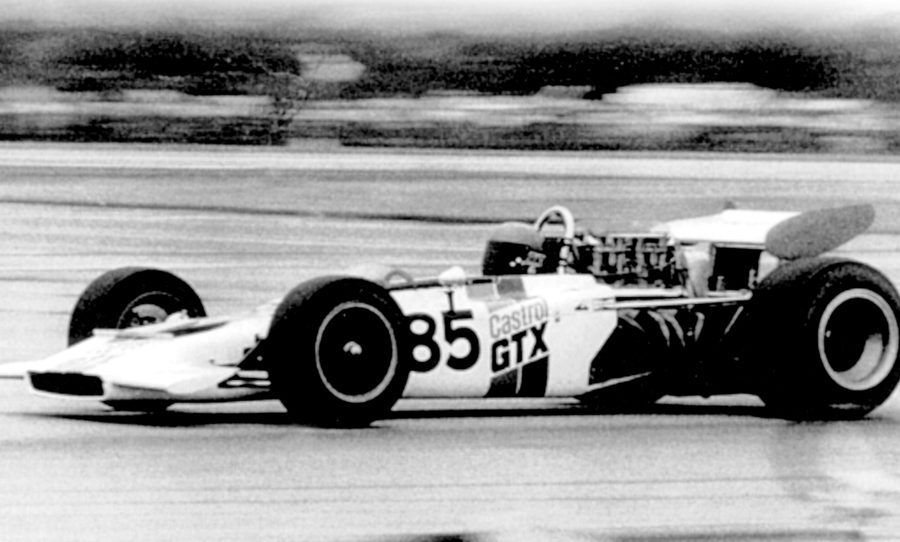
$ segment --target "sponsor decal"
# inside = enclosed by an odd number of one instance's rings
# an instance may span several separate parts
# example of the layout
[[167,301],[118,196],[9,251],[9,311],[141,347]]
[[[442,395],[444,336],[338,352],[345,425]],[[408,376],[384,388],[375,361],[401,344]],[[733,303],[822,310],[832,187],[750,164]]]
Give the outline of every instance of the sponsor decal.
[[549,321],[549,312],[546,300],[538,298],[526,301],[493,314],[489,318],[489,329],[492,340],[491,351],[491,369],[494,374],[487,397],[542,397],[546,390],[548,371],[549,351],[544,339],[544,335]]
[[547,303],[545,299],[535,298],[497,312],[489,316],[489,325],[491,338],[495,340],[503,336],[508,336],[547,321],[549,312]]
[[491,348],[491,364],[493,372],[499,372],[512,366],[527,363],[541,356],[546,356],[548,352],[543,336],[547,323],[545,322],[539,325],[514,333],[507,338],[502,338],[494,342]]
[[[546,299],[525,297],[522,281],[516,278],[499,280],[495,283],[470,285],[467,292],[470,298],[484,302],[488,310],[488,333],[490,357],[491,382],[487,397],[543,397],[546,391],[548,376],[549,351],[544,336],[551,316]],[[439,313],[438,318],[425,313],[408,314],[413,361],[413,372],[429,373],[442,365],[457,371],[466,371],[475,367],[487,342],[484,336],[479,337],[474,328],[472,310],[455,310],[452,294],[448,293],[449,299],[449,310]],[[438,321],[443,324],[443,332],[438,332]]]

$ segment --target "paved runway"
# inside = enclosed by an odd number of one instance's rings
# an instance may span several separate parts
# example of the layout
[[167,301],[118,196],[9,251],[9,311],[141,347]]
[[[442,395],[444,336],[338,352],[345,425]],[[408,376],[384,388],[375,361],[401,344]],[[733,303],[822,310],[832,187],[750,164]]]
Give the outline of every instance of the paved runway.
[[[0,382],[0,532],[3,540],[173,540],[292,540],[407,539],[465,532],[464,539],[621,540],[649,539],[816,540],[894,539],[900,530],[900,402],[895,398],[865,422],[799,425],[767,417],[754,397],[670,401],[645,413],[592,416],[566,403],[406,402],[391,418],[363,431],[326,431],[287,425],[277,403],[177,407],[161,416],[113,413],[94,403],[71,403],[32,397],[16,382]],[[215,315],[278,297],[304,278],[367,262],[383,262],[426,276],[458,262],[475,272],[491,218],[529,218],[551,203],[564,203],[595,228],[645,227],[657,220],[717,211],[726,199],[743,206],[785,210],[874,201],[879,217],[873,230],[841,251],[872,263],[900,283],[900,207],[897,194],[900,162],[691,155],[687,157],[602,154],[478,154],[180,148],[1,145],[0,150],[0,362],[37,358],[63,347],[69,309],[87,281],[108,268],[138,264],[172,269],[193,284]]]

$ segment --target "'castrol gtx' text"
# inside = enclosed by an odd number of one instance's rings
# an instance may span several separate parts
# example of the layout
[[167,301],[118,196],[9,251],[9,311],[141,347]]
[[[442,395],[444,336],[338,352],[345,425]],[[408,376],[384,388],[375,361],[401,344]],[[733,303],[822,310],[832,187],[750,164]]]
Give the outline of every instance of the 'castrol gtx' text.
[[491,369],[495,373],[487,397],[539,397],[544,395],[547,382],[549,352],[543,337],[549,320],[549,312],[546,300],[535,297],[497,311],[489,316],[489,329],[492,341],[491,350]]

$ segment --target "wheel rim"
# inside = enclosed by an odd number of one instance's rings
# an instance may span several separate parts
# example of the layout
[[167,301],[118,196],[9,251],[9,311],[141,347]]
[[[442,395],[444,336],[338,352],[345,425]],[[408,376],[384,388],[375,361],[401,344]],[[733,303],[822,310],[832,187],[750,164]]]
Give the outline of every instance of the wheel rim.
[[121,329],[153,324],[163,322],[171,314],[179,310],[179,300],[173,296],[160,292],[153,292],[142,295],[131,302],[123,311],[117,321],[116,328]]
[[362,403],[376,398],[389,386],[397,369],[399,359],[394,331],[386,317],[372,306],[356,302],[347,302],[334,307],[323,320],[319,328],[316,340],[316,364],[322,382],[333,395],[347,402]]
[[843,292],[830,301],[826,307],[818,326],[818,348],[820,357],[828,374],[837,385],[850,390],[866,390],[876,387],[889,375],[895,363],[900,345],[900,335],[897,318],[890,304],[880,295],[870,290],[859,288]]

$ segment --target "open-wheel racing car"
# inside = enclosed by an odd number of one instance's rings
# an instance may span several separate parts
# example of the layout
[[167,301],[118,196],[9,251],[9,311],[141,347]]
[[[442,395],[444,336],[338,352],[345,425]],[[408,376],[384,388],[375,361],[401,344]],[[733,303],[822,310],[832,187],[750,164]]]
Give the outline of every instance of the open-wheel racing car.
[[650,404],[665,395],[756,394],[778,415],[793,418],[854,418],[863,416],[887,400],[900,379],[898,312],[900,298],[889,280],[867,264],[822,255],[868,229],[875,217],[871,205],[797,213],[730,209],[712,216],[670,222],[643,234],[594,234],[579,229],[567,208],[548,208],[534,224],[506,223],[497,227],[487,242],[480,276],[469,276],[457,267],[434,279],[414,279],[399,269],[366,277],[349,275],[326,276],[303,282],[281,298],[242,315],[209,317],[193,288],[171,273],[151,268],[122,268],[105,273],[90,284],[78,300],[71,317],[68,348],[43,360],[6,366],[7,376],[18,372],[38,394],[96,400],[121,410],[162,410],[174,403],[277,398],[298,422],[328,426],[362,426],[387,415],[399,398],[574,397],[597,409]]

